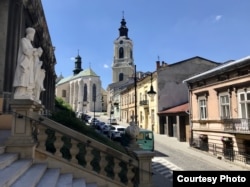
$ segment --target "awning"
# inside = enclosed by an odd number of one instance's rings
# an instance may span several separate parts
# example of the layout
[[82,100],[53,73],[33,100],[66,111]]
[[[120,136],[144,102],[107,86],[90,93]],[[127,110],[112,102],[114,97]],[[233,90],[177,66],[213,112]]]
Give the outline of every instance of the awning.
[[183,105],[176,106],[172,108],[170,108],[166,110],[164,110],[160,112],[157,113],[160,114],[172,114],[177,113],[188,112],[189,110],[189,103],[185,103],[187,104],[181,104]]

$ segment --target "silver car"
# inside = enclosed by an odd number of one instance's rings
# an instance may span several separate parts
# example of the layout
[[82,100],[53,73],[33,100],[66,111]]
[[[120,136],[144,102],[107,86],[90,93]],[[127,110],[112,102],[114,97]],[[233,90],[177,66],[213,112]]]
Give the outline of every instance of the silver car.
[[121,135],[125,133],[126,127],[118,125],[113,126],[112,124],[108,133],[108,137],[112,139],[113,140],[121,138]]

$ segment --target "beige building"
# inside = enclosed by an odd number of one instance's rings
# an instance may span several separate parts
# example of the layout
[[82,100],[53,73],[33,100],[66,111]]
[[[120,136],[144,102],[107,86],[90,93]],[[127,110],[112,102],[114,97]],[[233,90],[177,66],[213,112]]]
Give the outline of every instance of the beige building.
[[191,144],[203,150],[223,158],[237,161],[245,162],[249,165],[250,161],[250,125],[249,121],[250,115],[250,78],[249,74],[250,62],[250,56],[237,60],[227,62],[217,67],[184,80],[189,89],[190,113],[191,131]]

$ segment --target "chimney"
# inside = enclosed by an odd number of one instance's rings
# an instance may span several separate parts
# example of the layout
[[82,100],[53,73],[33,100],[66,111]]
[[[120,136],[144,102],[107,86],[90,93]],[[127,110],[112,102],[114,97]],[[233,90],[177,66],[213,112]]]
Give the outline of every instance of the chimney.
[[166,67],[167,65],[167,63],[163,61],[162,62],[162,67]]
[[158,70],[161,66],[160,65],[160,61],[158,61],[160,60],[156,61],[156,69]]

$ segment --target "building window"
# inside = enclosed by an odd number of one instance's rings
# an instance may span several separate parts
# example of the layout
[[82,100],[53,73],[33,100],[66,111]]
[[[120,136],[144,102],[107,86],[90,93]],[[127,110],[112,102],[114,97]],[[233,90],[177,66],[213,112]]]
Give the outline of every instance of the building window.
[[203,99],[199,99],[199,108],[200,112],[199,110],[200,114],[200,119],[202,120],[207,119],[207,110],[206,99],[202,98]]
[[220,106],[221,118],[224,119],[229,119],[230,117],[230,104],[229,95],[221,95],[220,98]]
[[124,58],[124,51],[123,47],[120,47],[119,50],[119,58]]
[[62,97],[66,97],[66,90],[62,90]]
[[119,75],[119,81],[123,81],[124,77],[124,75],[125,74],[121,73]]
[[240,93],[239,96],[239,103],[241,111],[241,118],[250,118],[250,93]]
[[84,89],[83,93],[84,93],[83,97],[83,101],[87,101],[87,86],[88,85],[84,84]]

